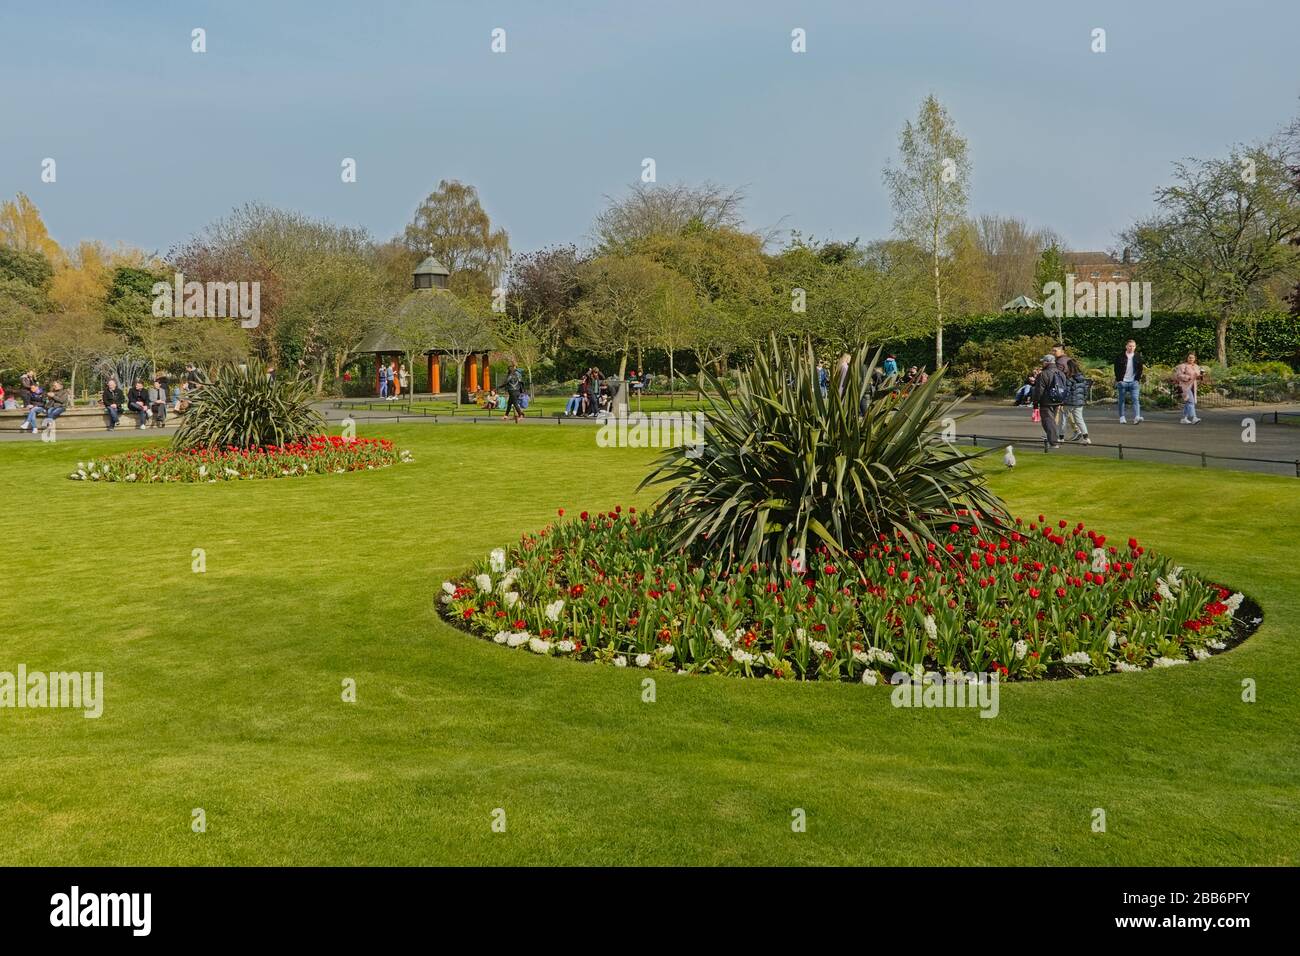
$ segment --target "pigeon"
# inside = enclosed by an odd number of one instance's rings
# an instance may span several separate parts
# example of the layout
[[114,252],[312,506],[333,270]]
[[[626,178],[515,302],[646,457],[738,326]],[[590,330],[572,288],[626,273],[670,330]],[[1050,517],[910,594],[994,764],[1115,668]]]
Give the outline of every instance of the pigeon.
[[1007,445],[1003,460],[1007,468],[1014,468],[1016,464],[1016,459],[1014,455],[1013,446]]

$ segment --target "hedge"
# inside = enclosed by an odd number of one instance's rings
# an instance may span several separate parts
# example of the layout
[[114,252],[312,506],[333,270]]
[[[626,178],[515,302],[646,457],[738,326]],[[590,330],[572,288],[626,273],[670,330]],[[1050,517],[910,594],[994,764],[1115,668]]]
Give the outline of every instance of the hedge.
[[[1152,312],[1150,327],[1134,330],[1131,319],[1103,317],[1063,318],[1060,322],[1068,351],[1086,357],[1103,360],[1119,353],[1128,339],[1134,338],[1148,363],[1174,365],[1182,361],[1188,351],[1195,351],[1203,358],[1212,360],[1216,353],[1214,317],[1193,313]],[[1228,330],[1229,362],[1258,361],[1283,361],[1295,367],[1300,361],[1300,318],[1267,312],[1258,318],[1233,321]],[[1055,335],[1055,321],[1038,315],[1002,314],[959,320],[944,327],[944,356],[950,360],[966,341],[1002,340],[1023,335]],[[932,334],[885,345],[905,368],[914,365],[934,366],[934,343]]]

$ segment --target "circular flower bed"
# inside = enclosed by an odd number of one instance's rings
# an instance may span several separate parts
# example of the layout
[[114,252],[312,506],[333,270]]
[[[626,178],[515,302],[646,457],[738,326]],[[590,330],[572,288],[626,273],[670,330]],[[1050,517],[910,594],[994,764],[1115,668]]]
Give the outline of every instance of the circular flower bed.
[[499,645],[611,664],[776,679],[887,681],[894,672],[996,673],[1003,680],[1073,677],[1185,664],[1224,650],[1245,638],[1260,619],[1247,620],[1242,595],[1192,576],[1131,538],[1119,545],[1079,523],[1039,516],[1000,524],[959,510],[931,541],[898,533],[844,559],[832,559],[825,550],[778,567],[749,564],[721,569],[663,548],[662,531],[617,506],[613,511],[565,518],[480,561],[464,578],[443,583],[438,606],[448,620]]
[[293,477],[308,474],[339,473],[382,468],[412,460],[409,450],[396,451],[390,440],[314,435],[300,441],[277,445],[260,445],[247,448],[139,449],[78,463],[77,470],[68,476],[75,480],[141,482],[215,482],[247,479]]

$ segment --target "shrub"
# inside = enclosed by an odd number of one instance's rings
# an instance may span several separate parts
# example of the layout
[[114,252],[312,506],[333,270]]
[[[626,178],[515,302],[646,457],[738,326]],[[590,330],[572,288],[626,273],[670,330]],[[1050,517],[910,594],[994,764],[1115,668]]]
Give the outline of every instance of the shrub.
[[995,391],[1009,395],[1022,385],[1027,375],[1032,371],[1041,367],[1041,358],[1051,350],[1056,343],[1052,336],[1038,335],[966,343],[958,350],[952,362],[957,370],[982,370],[991,376]]
[[1245,631],[1243,597],[1186,573],[1133,539],[1111,545],[1102,534],[1065,520],[988,522],[981,533],[958,514],[932,541],[898,532],[841,558],[820,547],[803,568],[786,564],[724,564],[683,554],[666,538],[659,523],[618,507],[606,513],[564,517],[507,551],[501,548],[458,579],[443,583],[439,606],[444,616],[472,633],[508,646],[596,662],[752,677],[882,682],[892,674],[923,671],[993,673],[1011,679],[1069,677],[1187,663],[1225,649]]
[[310,381],[283,376],[268,382],[265,366],[259,362],[241,366],[226,366],[196,394],[173,441],[174,447],[181,449],[268,446],[284,446],[324,430],[325,422],[312,406],[313,395]]
[[974,395],[988,394],[994,391],[994,379],[990,373],[982,369],[973,369],[963,374],[958,385],[958,391],[963,394]]
[[822,543],[837,554],[869,546],[880,535],[900,530],[925,536],[948,513],[962,506],[997,516],[1004,509],[972,462],[983,453],[967,453],[935,440],[945,418],[953,416],[955,404],[936,398],[944,373],[935,373],[925,385],[871,393],[870,382],[875,363],[862,348],[850,362],[845,385],[837,388],[839,371],[831,370],[832,386],[824,396],[819,386],[812,347],[770,339],[741,373],[736,388],[708,372],[703,443],[683,456],[681,449],[667,448],[643,484],[670,484],[655,513],[672,545],[725,562],[779,560]]

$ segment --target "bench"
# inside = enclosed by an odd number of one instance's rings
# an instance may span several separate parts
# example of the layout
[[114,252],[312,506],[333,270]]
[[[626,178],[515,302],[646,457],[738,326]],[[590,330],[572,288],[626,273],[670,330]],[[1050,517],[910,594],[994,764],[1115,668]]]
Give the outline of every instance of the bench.
[[[56,433],[71,432],[77,433],[106,431],[108,424],[107,413],[101,405],[77,405],[66,410],[55,419]],[[20,432],[28,413],[28,408],[0,410],[0,433]],[[117,432],[125,434],[136,430],[136,414],[128,411],[119,421]],[[169,429],[181,421],[183,414],[170,409],[167,413],[167,425]],[[36,422],[38,430],[46,419],[43,415],[37,414]],[[148,431],[158,432],[163,430],[151,427]]]

